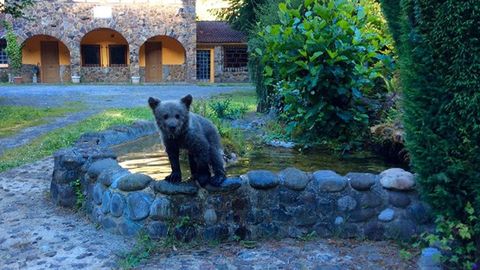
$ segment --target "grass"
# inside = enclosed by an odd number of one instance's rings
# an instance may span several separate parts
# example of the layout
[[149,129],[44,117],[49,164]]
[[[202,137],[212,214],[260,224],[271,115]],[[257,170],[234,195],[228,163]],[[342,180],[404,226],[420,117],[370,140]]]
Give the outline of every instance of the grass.
[[[4,171],[26,164],[34,162],[51,155],[60,149],[73,145],[83,133],[90,132],[101,131],[117,125],[128,125],[137,120],[153,120],[153,116],[149,108],[140,107],[142,108],[122,109],[110,109],[77,123],[50,132],[38,138],[23,146],[5,151],[0,158],[0,172]],[[256,107],[256,99],[254,91],[244,91],[218,95],[212,98],[209,102],[230,99],[232,106],[245,106],[254,111]],[[239,146],[241,142],[239,132],[233,129],[226,124],[220,124],[219,129],[226,142],[234,148]],[[197,101],[199,103],[208,101]]]
[[63,106],[56,108],[38,108],[27,106],[0,106],[0,138],[7,137],[15,134],[21,130],[28,127],[40,125],[46,123],[49,118],[64,116],[64,115],[81,110],[83,106],[79,103],[68,103]]
[[104,130],[116,125],[125,125],[133,123],[136,120],[143,119],[152,120],[153,116],[149,110],[145,108],[135,108],[133,109],[111,109],[91,117],[78,123],[59,129],[50,132],[42,136],[23,146],[5,151],[0,158],[0,172],[19,166],[36,161],[51,155],[58,150],[73,145],[83,133]]

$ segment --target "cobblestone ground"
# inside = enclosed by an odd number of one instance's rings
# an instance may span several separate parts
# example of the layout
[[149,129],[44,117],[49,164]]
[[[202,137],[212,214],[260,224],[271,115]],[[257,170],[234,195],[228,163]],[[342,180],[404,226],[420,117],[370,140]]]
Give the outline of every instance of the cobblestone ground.
[[[52,157],[44,160],[0,174],[0,269],[117,269],[120,256],[133,248],[134,240],[108,233],[92,224],[81,214],[54,206],[49,199],[48,193],[53,164]],[[212,247],[204,246],[199,248],[168,250],[155,255],[138,269],[304,269],[415,269],[415,257],[408,261],[400,259],[398,246],[388,242],[377,242],[342,240],[317,240],[305,242],[296,240],[286,239],[279,241],[269,241],[260,243],[255,249],[247,249],[238,244],[232,243]]]

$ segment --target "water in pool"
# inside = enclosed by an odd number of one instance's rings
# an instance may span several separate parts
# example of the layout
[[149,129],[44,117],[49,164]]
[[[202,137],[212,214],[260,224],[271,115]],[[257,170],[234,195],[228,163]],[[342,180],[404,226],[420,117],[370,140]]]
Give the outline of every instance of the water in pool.
[[[264,169],[277,172],[289,167],[295,167],[307,172],[313,172],[317,170],[332,170],[343,175],[349,172],[367,172],[378,173],[386,169],[400,165],[388,163],[381,158],[370,153],[361,153],[341,158],[327,150],[311,150],[304,152],[296,151],[298,150],[254,145],[250,143],[248,153],[244,156],[239,158],[239,162],[235,164],[227,166],[227,174],[230,176],[237,176],[245,173],[251,170]],[[143,173],[148,175],[157,180],[162,180],[171,172],[169,160],[160,139],[158,135],[144,137],[138,140],[117,146],[113,148],[118,157],[121,166],[135,173]],[[186,154],[184,152],[181,156],[181,167],[184,180],[190,176]]]

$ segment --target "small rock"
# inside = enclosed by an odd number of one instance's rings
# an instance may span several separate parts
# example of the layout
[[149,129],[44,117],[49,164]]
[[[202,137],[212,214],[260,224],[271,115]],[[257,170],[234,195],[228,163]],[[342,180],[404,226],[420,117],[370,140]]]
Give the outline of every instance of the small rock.
[[171,202],[168,198],[160,197],[153,202],[150,211],[150,217],[154,220],[158,220],[171,218],[172,216]]
[[208,225],[212,225],[216,223],[217,221],[217,217],[216,213],[214,209],[207,209],[204,214],[204,219],[206,224]]
[[102,202],[103,194],[105,190],[105,189],[102,184],[98,183],[94,185],[93,192],[93,196],[94,202],[98,205],[100,205]]
[[98,178],[98,182],[102,183],[103,185],[108,187],[111,186],[114,181],[125,176],[131,174],[127,171],[129,170],[119,169],[110,169],[105,171],[104,171],[100,174]]
[[171,183],[167,181],[158,181],[154,186],[155,191],[163,194],[170,195],[196,195],[198,191],[198,187],[194,184],[190,182],[188,183]]
[[102,172],[111,169],[118,169],[121,167],[120,166],[116,160],[112,159],[103,159],[95,162],[88,168],[87,173],[91,181],[95,181]]
[[123,191],[136,191],[145,189],[149,184],[152,180],[149,176],[142,174],[136,173],[138,174],[133,174],[127,175],[121,178],[118,183],[118,188]]
[[115,217],[119,217],[123,214],[123,210],[125,206],[125,200],[123,196],[121,194],[115,193],[114,195],[113,193],[110,203],[110,209],[111,215]]
[[307,173],[295,168],[287,168],[278,174],[281,182],[288,188],[293,190],[300,191],[304,190],[311,179],[310,178]]
[[350,173],[345,176],[350,182],[351,187],[359,191],[365,191],[370,190],[370,189],[375,183],[377,179],[377,176],[373,174],[369,173]]
[[387,222],[392,221],[394,219],[395,211],[392,209],[388,208],[384,210],[379,214],[378,218],[380,221]]
[[418,264],[420,270],[441,270],[442,268],[441,257],[441,253],[438,249],[429,247],[430,248],[425,248],[422,250],[420,258]]
[[221,187],[216,187],[209,184],[204,188],[210,192],[231,192],[239,188],[242,184],[242,179],[239,177],[230,177],[226,179],[225,180],[220,186]]
[[374,208],[382,205],[383,204],[383,200],[380,196],[373,192],[363,192],[359,199],[360,206],[363,208]]
[[52,257],[56,255],[58,253],[55,251],[52,251],[45,253],[45,256],[48,257]]
[[165,224],[161,222],[152,222],[147,228],[147,230],[149,234],[153,239],[157,239],[165,237],[167,237],[168,233],[168,226]]
[[153,201],[153,198],[148,194],[141,192],[136,192],[128,195],[127,200],[127,211],[128,217],[132,220],[137,221],[145,219],[149,215],[150,211],[150,207]]
[[322,171],[316,171],[313,175],[315,183],[317,184],[321,192],[339,192],[345,189],[347,185],[347,182],[345,177],[343,177],[332,171],[324,170],[320,170]]
[[430,222],[432,217],[432,211],[430,206],[423,202],[416,202],[418,203],[414,203],[407,208],[407,212],[410,218],[411,217],[418,224],[425,224]]
[[270,171],[264,170],[254,170],[256,171],[251,171],[247,173],[248,179],[249,179],[249,183],[253,188],[260,189],[270,189],[275,187],[279,185],[279,181],[278,176]]
[[352,197],[347,195],[341,198],[337,201],[337,205],[340,211],[350,211],[355,209],[357,205],[357,201],[353,198]]
[[111,197],[111,193],[108,189],[104,194],[102,198],[102,203],[101,210],[103,214],[106,214],[110,212],[110,205]]
[[334,223],[336,225],[340,225],[344,223],[344,218],[342,217],[336,217]]
[[411,202],[411,200],[408,195],[403,192],[391,191],[389,193],[389,202],[394,206],[400,208],[404,208],[408,206]]
[[402,169],[398,168],[389,169],[384,171],[380,174],[380,182],[384,188],[388,189],[399,190],[412,190],[415,185],[415,179],[413,174]]

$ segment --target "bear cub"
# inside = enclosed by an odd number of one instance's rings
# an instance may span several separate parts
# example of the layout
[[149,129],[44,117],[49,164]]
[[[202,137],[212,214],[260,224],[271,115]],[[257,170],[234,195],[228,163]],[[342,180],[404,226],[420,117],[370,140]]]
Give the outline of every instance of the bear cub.
[[[164,179],[170,182],[181,182],[182,178],[179,160],[179,149],[186,149],[188,152],[188,157],[192,178],[204,187],[208,184],[219,187],[226,178],[225,168],[223,158],[223,149],[220,140],[220,136],[217,129],[212,122],[201,116],[191,112],[190,109],[193,99],[191,95],[187,95],[179,101],[161,101],[151,96],[148,101],[149,105],[152,110],[162,138],[171,165],[172,173]],[[213,178],[211,174],[211,169],[213,172]]]

